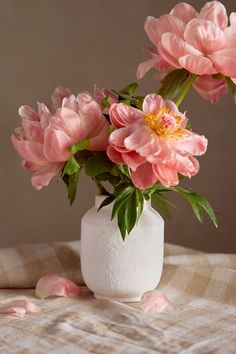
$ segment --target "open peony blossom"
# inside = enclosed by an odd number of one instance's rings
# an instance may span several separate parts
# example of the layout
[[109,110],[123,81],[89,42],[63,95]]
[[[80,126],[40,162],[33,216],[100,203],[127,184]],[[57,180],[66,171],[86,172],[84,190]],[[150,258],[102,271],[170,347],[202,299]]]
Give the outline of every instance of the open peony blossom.
[[109,138],[109,146],[107,150],[107,154],[112,161],[119,164],[126,164],[131,170],[131,178],[133,183],[137,188],[144,189],[151,187],[159,180],[166,187],[177,185],[179,181],[178,177],[178,173],[188,177],[195,175],[199,169],[199,162],[192,156],[205,154],[207,147],[207,139],[190,131],[185,129],[187,120],[184,114],[180,113],[174,102],[167,100],[163,100],[162,97],[155,94],[150,94],[145,97],[143,104],[143,111],[121,103],[112,105],[110,111],[110,115],[113,126],[116,128],[111,134]]
[[36,296],[42,299],[44,299],[51,296],[56,296],[69,297],[73,298],[79,296],[81,293],[81,288],[78,286],[72,281],[66,278],[61,277],[56,274],[48,274],[39,279],[36,286],[35,292]]
[[212,1],[205,4],[199,13],[189,4],[183,2],[176,5],[169,14],[164,15],[157,19],[151,16],[147,17],[145,24],[145,30],[149,38],[156,47],[154,51],[147,51],[151,59],[139,65],[137,75],[140,79],[149,69],[153,67],[160,71],[168,73],[172,70],[183,68],[189,72],[199,76],[194,85],[195,89],[206,99],[212,102],[215,102],[228,91],[224,80],[219,80],[213,77],[213,75],[219,73],[231,78],[234,83],[236,82],[236,13],[230,14],[230,26],[228,26],[228,18],[224,5],[217,1]]
[[100,106],[89,93],[80,93],[77,97],[70,95],[70,91],[60,86],[55,91],[52,97],[54,105],[51,111],[42,103],[38,103],[38,114],[30,106],[23,106],[19,109],[19,113],[22,119],[21,126],[17,128],[11,138],[13,144],[19,155],[23,158],[22,165],[33,172],[32,179],[32,184],[36,189],[40,189],[48,184],[53,177],[60,174],[66,161],[73,155],[69,150],[72,145],[83,140],[88,140],[89,145],[87,150],[100,151],[106,150],[108,143],[109,125],[102,113]]

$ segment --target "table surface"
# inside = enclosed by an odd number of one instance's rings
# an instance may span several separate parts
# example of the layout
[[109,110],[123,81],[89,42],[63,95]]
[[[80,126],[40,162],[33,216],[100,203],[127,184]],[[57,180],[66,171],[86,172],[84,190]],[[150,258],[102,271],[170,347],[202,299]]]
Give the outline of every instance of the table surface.
[[[36,298],[33,289],[0,289],[0,304],[14,299],[26,299],[40,306],[43,310],[38,314],[32,314],[20,319],[10,316],[0,317],[0,353],[8,354],[15,353],[29,354],[53,353],[60,354],[94,353],[105,354],[120,353],[125,354],[164,353],[168,354],[191,353],[223,353],[236,353],[236,310],[235,306],[236,288],[236,255],[207,254],[168,244],[165,247],[165,258],[163,275],[158,289],[165,293],[170,300],[170,306],[161,313],[144,313],[138,303],[123,304],[119,302],[95,299],[85,286],[81,295],[78,299],[58,298],[53,298],[42,300]],[[20,270],[20,255],[25,248],[24,269],[27,255],[37,257],[37,262],[44,262],[44,272],[46,259],[50,259],[55,269],[58,247],[68,253],[69,249],[74,251],[79,243],[42,244],[39,250],[39,245],[21,246],[17,262],[15,258],[11,263],[1,256],[13,254],[13,249],[0,250],[0,279],[4,269],[5,281],[12,286],[16,278],[7,275],[7,270],[12,269],[17,265]],[[73,261],[69,267],[64,261],[64,269],[60,270],[61,274],[74,276],[79,283],[81,275],[72,272]],[[25,280],[21,269],[22,286]],[[33,282],[33,272],[31,268],[31,276],[31,282]],[[48,252],[41,252],[47,248]],[[17,281],[20,285],[20,276]],[[75,251],[74,258],[78,256]],[[52,255],[54,249],[54,261]]]

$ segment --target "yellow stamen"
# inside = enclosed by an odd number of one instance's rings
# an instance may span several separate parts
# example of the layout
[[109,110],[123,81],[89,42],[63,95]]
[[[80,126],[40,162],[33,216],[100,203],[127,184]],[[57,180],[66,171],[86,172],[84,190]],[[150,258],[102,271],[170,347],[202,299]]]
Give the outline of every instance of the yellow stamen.
[[[165,138],[177,138],[182,136],[184,132],[184,129],[181,124],[183,119],[179,116],[171,112],[168,108],[164,107],[154,114],[148,113],[145,114],[144,117],[147,123],[154,132],[159,136]],[[173,125],[173,117],[175,121]],[[169,118],[168,115],[172,115]]]

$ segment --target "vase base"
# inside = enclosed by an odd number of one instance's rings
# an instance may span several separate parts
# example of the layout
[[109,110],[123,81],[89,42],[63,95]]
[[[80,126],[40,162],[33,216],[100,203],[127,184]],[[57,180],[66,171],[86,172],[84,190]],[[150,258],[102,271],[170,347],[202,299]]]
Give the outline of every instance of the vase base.
[[125,303],[132,302],[140,302],[142,297],[143,296],[131,297],[108,297],[104,296],[94,293],[94,297],[97,299],[99,299],[111,301],[116,301]]

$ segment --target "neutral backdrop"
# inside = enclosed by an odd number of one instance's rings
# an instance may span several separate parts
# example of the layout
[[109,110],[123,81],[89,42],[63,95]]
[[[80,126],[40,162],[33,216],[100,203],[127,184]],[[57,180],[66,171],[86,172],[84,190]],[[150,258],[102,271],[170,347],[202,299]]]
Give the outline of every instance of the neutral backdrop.
[[[23,104],[35,105],[36,101],[49,103],[49,98],[56,85],[62,84],[76,92],[92,89],[94,83],[101,87],[120,88],[135,80],[137,65],[146,58],[141,47],[151,46],[142,27],[148,14],[157,17],[170,11],[178,1],[138,0],[0,0],[0,83],[1,87],[0,124],[0,248],[22,243],[62,240],[77,240],[80,236],[80,220],[82,215],[93,203],[95,189],[91,182],[82,175],[80,179],[77,199],[73,207],[68,206],[66,190],[62,183],[51,183],[49,187],[39,191],[34,190],[30,182],[30,173],[20,167],[20,159],[10,144],[10,136],[15,126],[19,125],[18,107]],[[206,217],[202,226],[196,219],[187,203],[180,198],[174,197],[179,209],[173,211],[172,220],[166,222],[166,241],[210,251],[225,252],[236,252],[235,226],[236,222],[235,213],[236,195],[235,191],[236,169],[235,161],[236,143],[235,135],[236,127],[235,107],[230,96],[224,97],[219,104],[213,105],[206,102],[193,91],[181,106],[186,110],[196,132],[205,134],[209,140],[209,148],[207,154],[200,159],[201,165],[200,173],[192,179],[190,184],[193,189],[205,195],[213,205],[218,215],[219,230],[215,228]],[[158,85],[151,72],[140,83],[140,95],[156,91]],[[228,12],[236,11],[235,0],[223,0]],[[204,1],[188,1],[198,9],[203,5]]]

